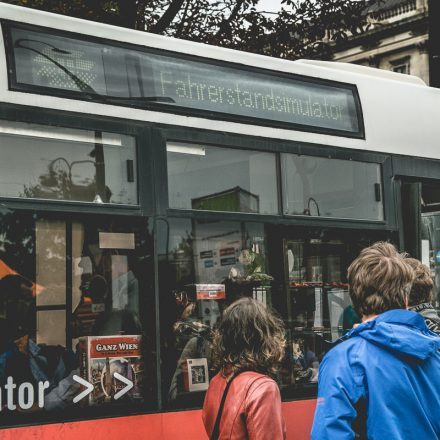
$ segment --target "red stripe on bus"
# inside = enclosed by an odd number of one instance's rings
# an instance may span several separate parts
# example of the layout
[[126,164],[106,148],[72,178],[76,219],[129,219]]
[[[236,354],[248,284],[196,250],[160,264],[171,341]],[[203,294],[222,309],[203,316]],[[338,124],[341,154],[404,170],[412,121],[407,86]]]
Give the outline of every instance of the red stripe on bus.
[[[56,439],[73,440],[93,438],[93,440],[133,440],[150,438],[151,439],[173,440],[182,439],[203,440],[207,439],[202,422],[200,409],[193,411],[186,411],[133,416],[65,423],[61,424],[40,425],[0,430],[0,440],[37,440],[41,439],[48,440]],[[316,400],[303,400],[305,401],[286,402],[282,404],[287,427],[287,440],[309,440]]]

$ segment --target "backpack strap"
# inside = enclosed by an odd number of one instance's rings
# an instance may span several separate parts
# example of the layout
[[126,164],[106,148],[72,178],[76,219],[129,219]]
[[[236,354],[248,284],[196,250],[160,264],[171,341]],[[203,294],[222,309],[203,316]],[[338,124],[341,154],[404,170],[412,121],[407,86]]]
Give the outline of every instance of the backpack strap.
[[234,374],[227,383],[222,397],[217,415],[212,433],[211,432],[210,440],[218,440],[220,432],[220,424],[224,407],[224,406],[229,389],[232,382],[242,371],[239,371],[235,373]]

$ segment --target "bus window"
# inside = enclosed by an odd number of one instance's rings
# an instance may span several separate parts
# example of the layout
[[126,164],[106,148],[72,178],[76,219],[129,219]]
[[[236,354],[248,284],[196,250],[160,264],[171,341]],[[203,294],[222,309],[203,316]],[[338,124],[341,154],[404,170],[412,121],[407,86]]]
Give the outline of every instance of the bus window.
[[223,148],[174,142],[168,142],[167,149],[168,185],[169,204],[171,208],[273,214],[278,214],[278,204],[276,174],[276,157],[273,153]]
[[272,305],[283,316],[286,329],[286,354],[279,371],[279,382],[283,398],[312,397],[316,393],[320,363],[333,342],[353,328],[360,320],[353,308],[350,300],[347,277],[347,269],[351,262],[363,248],[377,241],[392,238],[380,233],[368,233],[361,231],[352,232],[321,229],[318,234],[315,230],[279,226],[275,228],[268,227],[269,259],[271,274],[274,278],[272,282]]
[[304,386],[317,383],[319,366],[327,347],[326,341],[335,340],[351,328],[359,320],[351,305],[345,273],[347,261],[347,246],[340,240],[301,239],[297,240],[284,240],[283,246],[285,260],[284,265],[287,290],[287,341],[286,356],[281,373],[283,386],[298,389]]
[[227,221],[193,221],[181,219],[168,219],[168,225],[162,225],[161,238],[159,246],[159,274],[162,350],[162,387],[163,399],[167,407],[193,407],[202,404],[205,390],[215,371],[212,364],[210,344],[213,330],[224,309],[235,300],[243,296],[253,297],[267,305],[271,305],[271,295],[270,282],[272,278],[268,273],[264,227],[262,224]]
[[[193,408],[202,404],[209,380],[215,373],[211,355],[211,337],[224,309],[241,296],[252,297],[273,308],[284,320],[287,340],[286,353],[280,369],[278,379],[283,396],[287,398],[312,397],[316,391],[319,366],[331,342],[339,338],[359,321],[350,301],[346,272],[348,266],[361,249],[373,242],[385,238],[382,234],[367,235],[359,232],[352,234],[323,231],[320,238],[313,238],[310,230],[302,235],[296,230],[251,222],[169,218],[158,223],[158,239],[162,380],[162,394],[165,408]],[[294,233],[300,238],[286,238]]]
[[381,172],[379,164],[371,163],[288,154],[282,154],[281,158],[284,201],[284,214],[291,215],[302,215],[356,219],[380,221],[384,219],[381,185]]
[[137,188],[135,139],[130,136],[104,132],[47,126],[20,122],[0,121],[0,138],[3,152],[8,159],[0,162],[0,197],[49,199],[96,203],[123,204],[133,205],[138,203]]
[[[88,216],[78,221],[24,211],[16,211],[3,209],[0,213],[0,398],[3,423],[38,420],[38,414],[45,418],[58,417],[64,410],[64,416],[80,414],[86,406],[89,415],[96,411],[113,413],[117,407],[138,409],[155,406],[153,363],[151,359],[154,341],[154,314],[151,249],[152,244],[143,221],[95,218]],[[80,379],[89,384],[90,391],[79,400],[75,400],[82,390]],[[123,392],[127,383],[133,384],[127,392]]]

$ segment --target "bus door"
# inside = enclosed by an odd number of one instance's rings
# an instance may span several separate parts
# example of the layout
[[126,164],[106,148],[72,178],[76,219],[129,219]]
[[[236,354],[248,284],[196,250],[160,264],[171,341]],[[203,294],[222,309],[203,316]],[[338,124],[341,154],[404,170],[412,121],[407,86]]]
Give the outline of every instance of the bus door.
[[440,307],[440,183],[432,181],[418,181],[414,182],[401,182],[401,210],[402,214],[401,221],[401,249],[406,251],[413,257],[419,259],[431,269],[431,273],[434,279],[434,287],[433,304],[438,310]]

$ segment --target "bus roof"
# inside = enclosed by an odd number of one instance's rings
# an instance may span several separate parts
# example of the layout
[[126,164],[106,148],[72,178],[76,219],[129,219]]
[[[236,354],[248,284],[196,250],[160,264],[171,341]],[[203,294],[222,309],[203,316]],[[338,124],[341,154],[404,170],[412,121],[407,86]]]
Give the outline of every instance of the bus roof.
[[[346,148],[440,159],[440,149],[437,145],[440,134],[440,124],[435,119],[440,107],[440,90],[428,87],[419,78],[356,65],[323,61],[312,61],[306,60],[290,61],[193,42],[74,18],[6,4],[0,3],[0,19],[30,24],[107,40],[190,55],[195,57],[259,68],[268,70],[269,74],[274,71],[351,84],[357,87],[361,103],[365,130],[365,139],[356,139],[340,136],[313,133],[290,129],[269,127],[236,122],[216,121],[215,126],[219,131],[270,138],[314,143]],[[8,90],[8,73],[3,43],[0,52],[0,102],[28,105],[87,114],[91,114],[165,124],[170,124],[212,130],[212,120],[201,117],[177,115],[142,109],[126,108],[121,112],[119,106],[36,94],[30,99],[30,93]]]

